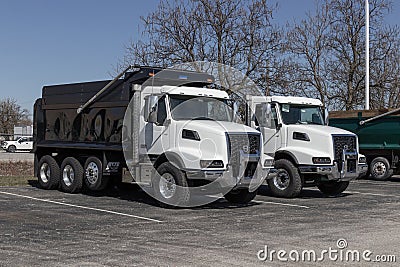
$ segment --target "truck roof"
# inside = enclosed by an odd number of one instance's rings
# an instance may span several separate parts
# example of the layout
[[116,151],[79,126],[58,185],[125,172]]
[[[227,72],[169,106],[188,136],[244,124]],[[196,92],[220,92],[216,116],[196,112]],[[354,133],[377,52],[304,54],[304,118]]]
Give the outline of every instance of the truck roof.
[[282,96],[249,96],[256,102],[274,102],[288,104],[304,104],[308,105],[323,106],[322,102],[318,99],[303,97]]
[[[127,106],[130,100],[130,84],[152,85],[157,86],[167,85],[174,86],[181,85],[200,86],[214,82],[214,77],[206,73],[183,70],[168,69],[164,69],[156,67],[138,67],[130,72],[126,72],[124,77],[118,80],[107,90],[98,97],[92,106],[108,106],[112,105]],[[106,86],[111,80],[98,81],[44,86],[42,90],[42,95],[43,109],[73,108],[77,108],[85,103]]]
[[160,91],[170,94],[179,95],[200,96],[217,98],[228,99],[229,95],[224,91],[215,89],[202,88],[196,87],[189,87],[183,86],[179,87],[175,86],[162,86]]

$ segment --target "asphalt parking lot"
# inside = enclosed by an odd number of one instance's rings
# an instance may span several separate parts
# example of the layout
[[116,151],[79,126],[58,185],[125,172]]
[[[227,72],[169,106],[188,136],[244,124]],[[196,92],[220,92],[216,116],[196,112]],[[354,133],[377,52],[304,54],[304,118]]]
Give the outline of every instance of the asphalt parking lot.
[[[0,187],[0,266],[50,266],[57,265],[80,266],[291,266],[397,266],[400,256],[399,250],[400,238],[400,178],[393,178],[389,181],[381,182],[369,180],[360,180],[353,182],[346,193],[339,197],[331,198],[325,197],[313,188],[305,189],[300,197],[295,199],[282,199],[271,197],[267,188],[263,186],[255,200],[246,206],[235,206],[221,199],[214,203],[200,208],[184,209],[164,209],[156,206],[154,202],[141,191],[130,186],[122,191],[114,189],[102,194],[68,194],[57,191],[47,191],[38,188],[33,180],[30,187]],[[396,256],[397,263],[386,263],[368,262],[360,258],[360,262],[340,260],[339,256],[349,250],[363,252],[367,250],[371,251],[367,258],[373,261],[379,256]],[[273,251],[283,250],[287,252],[285,262],[277,258],[277,252],[264,260],[267,245],[267,256]],[[305,250],[314,250],[321,262],[315,262],[305,254]],[[330,258],[321,251],[331,249],[338,250],[336,261],[334,255]]]

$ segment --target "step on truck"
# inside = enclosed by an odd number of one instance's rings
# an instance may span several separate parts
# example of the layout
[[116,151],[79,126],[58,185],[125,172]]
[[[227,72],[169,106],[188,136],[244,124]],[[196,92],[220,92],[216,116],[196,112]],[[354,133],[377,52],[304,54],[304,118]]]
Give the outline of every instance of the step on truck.
[[387,109],[379,110],[365,110],[343,111],[333,111],[329,113],[329,125],[350,131],[358,135],[360,150],[366,157],[368,166],[368,173],[364,176],[370,176],[377,180],[387,180],[395,173],[399,173],[400,169],[399,159],[400,155],[400,114],[399,116],[400,109],[389,110]]
[[202,187],[212,184],[228,201],[236,203],[247,203],[255,197],[260,181],[255,182],[256,176],[265,175],[273,166],[273,159],[263,153],[262,137],[259,132],[249,127],[234,122],[235,110],[230,109],[229,96],[225,91],[206,88],[214,82],[214,77],[205,73],[171,70],[150,67],[130,66],[112,80],[45,86],[42,90],[42,97],[36,100],[34,107],[34,138],[35,172],[42,189],[60,189],[65,192],[74,193],[80,192],[83,187],[93,191],[103,190],[110,182],[117,183],[121,181],[123,170],[129,170],[134,182],[144,186],[148,192],[162,204],[176,206],[186,206],[201,202],[191,202],[194,192],[191,188],[197,188],[200,195],[203,191],[211,193]]
[[297,197],[304,186],[317,186],[322,193],[329,195],[336,195],[345,191],[351,181],[366,172],[366,158],[359,153],[357,137],[354,133],[326,125],[322,102],[316,99],[301,97],[275,96],[246,96],[247,103],[246,124],[261,132],[264,140],[264,150],[271,153],[275,160],[275,169],[277,169],[277,175],[271,179],[266,180],[273,195],[281,197]]

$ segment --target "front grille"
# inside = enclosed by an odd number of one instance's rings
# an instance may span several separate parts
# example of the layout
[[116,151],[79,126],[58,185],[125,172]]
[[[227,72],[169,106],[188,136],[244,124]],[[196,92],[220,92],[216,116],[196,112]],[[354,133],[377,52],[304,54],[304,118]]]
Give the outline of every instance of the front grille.
[[[343,150],[350,151],[356,151],[357,147],[357,145],[356,136],[344,135],[333,135],[333,139],[334,153],[335,161],[339,163],[343,161]],[[340,172],[342,164],[338,164],[339,170]]]
[[[228,144],[228,151],[229,163],[232,165],[234,177],[238,177],[240,168],[240,154],[249,155],[259,155],[260,151],[260,134],[227,134]],[[255,174],[254,173],[255,170],[250,172],[246,171],[246,176]],[[250,169],[253,170],[253,168]]]
[[347,163],[347,172],[356,172],[357,165],[357,161],[354,159],[349,159]]

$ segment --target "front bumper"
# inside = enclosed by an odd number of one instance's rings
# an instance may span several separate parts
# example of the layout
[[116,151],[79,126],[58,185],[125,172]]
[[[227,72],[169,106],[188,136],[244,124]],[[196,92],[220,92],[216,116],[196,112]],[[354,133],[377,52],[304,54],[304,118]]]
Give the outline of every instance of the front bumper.
[[354,171],[345,171],[344,167],[340,172],[336,162],[332,165],[307,165],[299,166],[300,174],[315,174],[319,175],[324,176],[329,180],[342,181],[349,181],[353,180],[366,173],[368,169],[368,165],[364,163],[359,163]]
[[[220,187],[225,188],[229,187],[233,189],[248,188],[252,188],[260,186],[264,181],[267,178],[265,177],[272,178],[272,173],[277,173],[273,166],[261,167],[260,163],[255,159],[250,160],[245,160],[241,161],[241,165],[239,175],[235,177],[232,165],[228,165],[226,169],[220,170],[214,170],[210,169],[202,170],[186,170],[186,174],[188,179],[200,180],[204,180],[212,182],[217,182]],[[253,175],[246,175],[246,167],[249,164],[256,164],[256,168]]]

